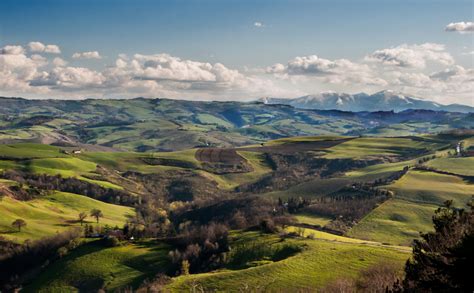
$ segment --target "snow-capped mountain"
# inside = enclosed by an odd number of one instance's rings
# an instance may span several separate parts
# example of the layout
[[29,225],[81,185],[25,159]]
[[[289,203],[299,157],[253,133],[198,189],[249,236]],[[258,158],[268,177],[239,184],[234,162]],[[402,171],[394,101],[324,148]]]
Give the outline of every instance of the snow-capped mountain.
[[260,100],[267,104],[285,104],[290,105],[296,108],[307,109],[334,110],[350,111],[354,112],[369,111],[391,111],[400,112],[409,109],[419,109],[456,112],[474,112],[474,107],[457,104],[444,105],[431,101],[412,97],[389,90],[385,90],[371,95],[365,93],[351,94],[331,92],[324,92],[317,95],[310,95],[292,99],[274,98],[267,97]]

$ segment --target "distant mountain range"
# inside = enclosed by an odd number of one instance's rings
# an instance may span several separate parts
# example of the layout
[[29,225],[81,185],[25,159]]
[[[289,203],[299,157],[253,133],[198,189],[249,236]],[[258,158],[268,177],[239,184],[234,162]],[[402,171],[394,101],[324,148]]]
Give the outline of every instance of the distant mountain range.
[[279,104],[290,105],[296,108],[305,109],[332,110],[336,110],[356,112],[361,112],[366,111],[370,112],[377,111],[392,111],[399,112],[410,109],[419,109],[439,111],[459,112],[464,113],[474,112],[474,107],[458,104],[443,105],[432,101],[411,97],[389,90],[385,90],[371,95],[364,93],[353,94],[330,92],[326,92],[315,95],[311,95],[303,96],[298,98],[290,99],[267,97],[260,99],[264,104]]

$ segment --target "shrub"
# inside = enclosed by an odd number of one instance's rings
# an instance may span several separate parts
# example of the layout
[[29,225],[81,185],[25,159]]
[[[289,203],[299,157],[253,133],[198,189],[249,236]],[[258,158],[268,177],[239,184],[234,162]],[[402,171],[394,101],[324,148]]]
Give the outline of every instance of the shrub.
[[390,263],[380,263],[372,266],[362,271],[359,279],[356,283],[357,288],[362,292],[384,293],[385,292],[392,289],[393,285],[401,275],[400,268]]
[[57,250],[57,254],[58,258],[61,258],[65,256],[66,254],[67,256],[68,250],[66,247],[61,247]]
[[113,236],[109,236],[105,238],[106,244],[107,246],[112,247],[116,247],[121,245],[121,243],[119,239],[117,237]]

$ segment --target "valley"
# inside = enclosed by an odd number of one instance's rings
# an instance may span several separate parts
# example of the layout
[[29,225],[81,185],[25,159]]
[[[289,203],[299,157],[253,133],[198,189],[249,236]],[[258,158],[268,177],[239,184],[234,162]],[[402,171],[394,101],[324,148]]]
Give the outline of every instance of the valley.
[[[174,292],[193,290],[272,290],[278,288],[328,288],[340,279],[359,280],[365,271],[380,263],[391,263],[399,273],[410,254],[411,241],[419,238],[419,232],[432,231],[431,219],[434,211],[448,199],[457,207],[465,207],[474,192],[470,153],[473,132],[467,130],[431,134],[391,137],[344,136],[339,135],[288,137],[255,144],[222,148],[206,146],[168,152],[158,151],[137,152],[102,146],[95,148],[83,143],[69,144],[39,144],[26,139],[22,142],[0,144],[0,234],[4,242],[19,246],[26,240],[35,241],[44,237],[54,237],[72,229],[84,234],[80,244],[55,260],[32,279],[22,279],[25,292],[85,291],[102,289],[109,291],[127,288],[165,288]],[[181,263],[174,261],[192,247],[182,242],[201,244],[205,240],[213,249],[199,246],[200,259],[189,258],[191,274],[182,273]],[[17,218],[26,221],[26,226],[17,231],[11,224]],[[97,220],[89,214],[92,209],[99,209],[103,214]],[[466,146],[462,154],[456,153],[456,146],[461,142]],[[97,259],[104,259],[98,269],[89,269]],[[110,238],[119,238],[119,246],[106,244]],[[203,239],[198,229],[213,229]],[[81,211],[87,215],[83,221],[77,220]],[[249,259],[242,259],[239,253],[249,254]],[[330,272],[338,268],[338,279]]]

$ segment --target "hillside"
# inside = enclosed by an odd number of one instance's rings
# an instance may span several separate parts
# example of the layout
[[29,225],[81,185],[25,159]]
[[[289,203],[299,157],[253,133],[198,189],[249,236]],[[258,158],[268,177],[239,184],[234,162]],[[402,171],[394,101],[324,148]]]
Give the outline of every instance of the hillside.
[[260,143],[272,139],[297,136],[344,135],[396,136],[429,133],[436,133],[454,128],[474,128],[472,114],[424,110],[408,110],[398,113],[392,111],[356,113],[352,112],[300,109],[285,105],[268,105],[257,102],[250,103],[228,102],[205,102],[159,99],[99,100],[66,101],[62,100],[28,100],[16,98],[0,98],[0,143],[26,142],[70,146],[96,151],[126,150],[131,151],[163,151],[182,150],[198,147],[232,147]]
[[[51,264],[34,273],[35,277],[24,282],[26,292],[46,292],[66,290],[115,290],[150,286],[156,282],[175,293],[190,290],[266,289],[315,288],[323,289],[343,280],[357,283],[366,270],[389,262],[398,275],[410,254],[410,243],[422,233],[432,230],[431,220],[434,210],[449,199],[457,207],[464,207],[474,192],[470,170],[470,153],[456,154],[456,147],[462,143],[468,149],[473,135],[468,131],[455,131],[433,135],[390,137],[324,136],[305,136],[282,138],[262,143],[230,148],[203,147],[170,152],[134,152],[83,146],[77,153],[78,147],[29,143],[13,143],[0,145],[0,212],[6,216],[0,222],[0,235],[12,245],[20,245],[26,240],[36,240],[49,235],[54,236],[79,226],[78,213],[101,209],[103,216],[98,224],[92,216],[87,216],[83,227],[92,226],[94,234],[85,230],[77,248],[68,246],[65,254],[58,257],[59,248],[52,249]],[[181,264],[174,259],[187,253],[198,254],[199,258],[189,256],[191,274],[180,274]],[[18,231],[11,224],[16,219],[23,219],[27,225]],[[151,283],[143,282],[147,279],[152,280],[159,272],[162,276]],[[109,239],[119,237],[118,245]],[[104,234],[102,239],[92,238]]]

